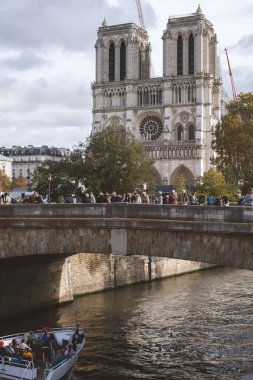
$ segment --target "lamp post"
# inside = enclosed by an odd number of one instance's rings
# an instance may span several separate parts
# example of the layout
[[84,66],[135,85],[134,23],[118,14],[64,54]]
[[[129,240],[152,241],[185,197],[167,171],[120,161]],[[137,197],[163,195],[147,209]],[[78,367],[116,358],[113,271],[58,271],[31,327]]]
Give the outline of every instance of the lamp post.
[[48,197],[48,203],[52,202],[51,201],[51,185],[52,175],[50,174],[48,174],[48,179],[47,177],[48,181],[48,190],[49,192]]

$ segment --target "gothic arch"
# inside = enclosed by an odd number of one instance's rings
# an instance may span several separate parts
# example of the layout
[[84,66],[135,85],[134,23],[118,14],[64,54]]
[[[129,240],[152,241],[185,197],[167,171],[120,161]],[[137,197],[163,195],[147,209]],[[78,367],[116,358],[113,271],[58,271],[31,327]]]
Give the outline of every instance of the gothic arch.
[[112,116],[108,119],[106,123],[106,127],[112,126],[117,127],[121,126],[125,127],[126,125],[125,120],[121,117],[115,115],[113,116]]
[[105,46],[108,50],[110,46],[112,43],[115,47],[116,46],[116,42],[114,38],[110,38],[110,39],[106,41],[106,42]]
[[182,124],[182,123],[178,122],[180,123],[176,123],[173,128],[172,135],[172,139],[175,141],[183,141],[184,139],[184,128]]
[[172,185],[176,185],[177,183],[178,177],[182,176],[186,179],[185,180],[187,187],[190,187],[195,185],[195,179],[190,169],[186,167],[187,166],[181,164],[174,170],[170,178],[170,184]]
[[116,39],[115,44],[116,47],[120,47],[122,43],[123,41],[127,47],[127,42],[125,38],[121,37],[118,37],[120,38]]

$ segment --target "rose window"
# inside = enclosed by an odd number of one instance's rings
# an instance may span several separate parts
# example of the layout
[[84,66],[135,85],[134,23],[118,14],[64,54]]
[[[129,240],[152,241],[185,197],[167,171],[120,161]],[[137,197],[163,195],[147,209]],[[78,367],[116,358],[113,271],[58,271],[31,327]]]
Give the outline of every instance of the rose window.
[[140,133],[144,140],[147,141],[152,141],[158,139],[161,135],[163,131],[163,126],[162,122],[158,117],[154,116],[146,116],[142,121],[140,125]]

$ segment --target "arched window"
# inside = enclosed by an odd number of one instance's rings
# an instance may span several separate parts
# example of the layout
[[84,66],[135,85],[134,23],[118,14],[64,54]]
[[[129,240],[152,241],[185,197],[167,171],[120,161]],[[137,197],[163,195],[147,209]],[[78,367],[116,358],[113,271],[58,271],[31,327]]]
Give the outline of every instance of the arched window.
[[122,42],[120,48],[120,80],[125,80],[126,76],[126,46],[124,42]]
[[183,139],[183,129],[182,125],[179,125],[177,128],[177,139],[178,141],[182,141]]
[[190,125],[188,129],[188,140],[195,140],[195,130],[194,125]]
[[194,72],[194,38],[192,34],[190,34],[188,43],[189,45],[189,66],[188,68],[189,74],[193,74]]
[[177,41],[177,75],[182,75],[183,73],[183,42],[182,37],[180,34]]
[[109,81],[114,81],[115,79],[115,48],[113,43],[111,43],[109,49]]
[[142,57],[142,52],[140,48],[139,51],[139,79],[142,79],[142,71],[143,73],[142,66],[142,60],[143,62]]

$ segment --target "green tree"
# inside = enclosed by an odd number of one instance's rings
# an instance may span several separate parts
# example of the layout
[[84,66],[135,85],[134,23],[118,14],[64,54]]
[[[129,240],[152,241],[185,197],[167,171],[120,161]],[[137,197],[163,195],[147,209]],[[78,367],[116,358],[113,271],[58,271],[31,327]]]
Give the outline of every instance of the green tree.
[[253,93],[241,93],[237,99],[230,102],[227,106],[227,114],[217,126],[213,135],[212,146],[216,153],[212,160],[212,161],[225,176],[227,183],[237,186],[239,180],[248,181],[252,180],[253,176],[253,162],[252,158],[253,144]]
[[228,188],[226,184],[225,179],[222,173],[220,173],[217,169],[213,168],[211,168],[206,172],[205,172],[202,178],[202,183],[200,186],[197,190],[199,191],[203,191],[207,195],[211,194],[215,197],[219,197],[221,195],[227,195],[231,200],[231,193]]
[[12,183],[6,174],[1,170],[0,171],[0,191],[3,192],[8,192],[12,190]]
[[138,142],[131,133],[127,132],[124,127],[115,127],[111,126],[96,134],[91,136],[87,139],[85,144],[80,144],[74,151],[72,157],[74,156],[76,160],[73,165],[79,168],[79,179],[83,181],[87,187],[91,189],[95,192],[106,191],[110,192],[115,191],[119,193],[129,192],[141,187],[142,183],[146,182],[149,190],[156,184],[157,171],[153,165],[153,161],[145,159],[145,151],[143,145]]
[[31,188],[36,191],[43,196],[48,195],[49,191],[49,174],[51,175],[50,186],[50,195],[51,201],[56,201],[59,195],[63,195],[70,194],[77,191],[78,186],[76,181],[72,179],[72,176],[67,173],[66,169],[66,165],[64,160],[58,162],[52,161],[46,161],[36,168],[32,182]]

